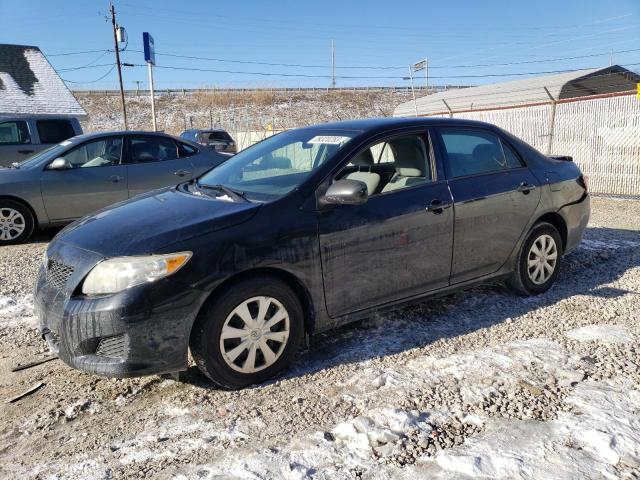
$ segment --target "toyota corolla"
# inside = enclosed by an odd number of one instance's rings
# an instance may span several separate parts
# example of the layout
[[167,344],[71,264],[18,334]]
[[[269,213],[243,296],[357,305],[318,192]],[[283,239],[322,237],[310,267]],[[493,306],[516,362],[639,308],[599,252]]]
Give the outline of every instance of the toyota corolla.
[[549,158],[496,126],[472,121],[434,118],[360,120],[302,128],[275,135],[243,151],[197,179],[142,195],[84,218],[63,229],[49,245],[36,285],[36,308],[43,337],[66,364],[91,373],[120,377],[176,372],[187,368],[189,349],[203,373],[221,387],[238,388],[268,380],[291,364],[305,337],[368,316],[378,310],[489,281],[506,281],[519,295],[543,294],[556,281],[562,256],[578,246],[589,218],[590,204],[585,177],[569,157]]

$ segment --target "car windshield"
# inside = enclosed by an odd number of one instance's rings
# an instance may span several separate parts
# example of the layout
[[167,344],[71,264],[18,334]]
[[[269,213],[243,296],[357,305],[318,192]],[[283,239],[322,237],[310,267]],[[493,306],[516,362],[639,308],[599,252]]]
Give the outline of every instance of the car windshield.
[[359,132],[349,131],[332,131],[324,129],[301,129],[281,133],[256,144],[237,154],[199,179],[199,186],[208,187],[223,186],[243,193],[245,198],[252,201],[270,201],[281,197],[299,186],[317,169],[331,158]]

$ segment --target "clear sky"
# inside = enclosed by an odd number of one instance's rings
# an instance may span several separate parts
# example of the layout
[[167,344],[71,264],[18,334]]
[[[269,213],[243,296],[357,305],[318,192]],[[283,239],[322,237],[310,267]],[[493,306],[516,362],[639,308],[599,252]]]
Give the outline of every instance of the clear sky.
[[[637,71],[640,67],[640,0],[558,0],[552,1],[486,0],[430,1],[426,0],[368,1],[331,0],[313,1],[188,1],[114,0],[118,22],[128,31],[129,41],[122,61],[143,66],[123,68],[125,88],[147,87],[147,73],[142,54],[142,31],[149,31],[155,39],[158,67],[155,72],[156,88],[318,86],[331,85],[331,39],[335,40],[336,86],[408,85],[408,65],[428,57],[430,84],[482,84],[522,78],[510,74],[606,66],[611,61]],[[35,45],[40,47],[71,88],[117,88],[117,73],[112,69],[114,58],[111,24],[105,20],[110,5],[104,0],[0,0],[0,43]],[[208,58],[204,59],[185,58],[166,54]]]

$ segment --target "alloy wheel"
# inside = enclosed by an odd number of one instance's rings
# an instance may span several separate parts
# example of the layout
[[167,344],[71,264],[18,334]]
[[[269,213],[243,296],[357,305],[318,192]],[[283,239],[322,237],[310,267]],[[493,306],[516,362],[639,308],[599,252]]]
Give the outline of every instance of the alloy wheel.
[[20,236],[24,231],[26,227],[26,222],[24,216],[18,211],[12,208],[0,208],[0,240],[9,241],[14,240]]
[[237,371],[247,374],[258,372],[274,364],[282,354],[288,342],[290,330],[290,320],[288,312],[282,304],[275,298],[266,296],[258,296],[246,300],[232,310],[224,322],[219,339],[221,353],[228,366]]
[[553,237],[547,234],[543,234],[534,241],[529,251],[527,263],[527,269],[529,278],[535,285],[541,285],[548,281],[553,274],[557,266],[558,252],[556,243]]

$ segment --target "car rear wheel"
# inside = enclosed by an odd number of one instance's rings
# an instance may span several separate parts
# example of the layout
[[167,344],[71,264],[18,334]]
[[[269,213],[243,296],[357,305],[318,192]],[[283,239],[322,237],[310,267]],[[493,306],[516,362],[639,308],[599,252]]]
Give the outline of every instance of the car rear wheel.
[[547,291],[553,284],[558,276],[560,261],[563,253],[561,235],[551,223],[539,222],[533,226],[521,248],[515,270],[507,283],[518,293],[522,295],[535,295]]
[[221,295],[205,305],[198,316],[191,337],[191,352],[200,370],[216,384],[224,388],[235,389],[262,382],[274,376],[292,363],[303,338],[303,311],[296,293],[281,280],[270,276],[259,276],[240,282],[225,290]]
[[29,209],[24,205],[18,202],[11,200],[0,200],[0,246],[5,245],[21,243],[27,240],[30,236],[34,228],[34,219]]

